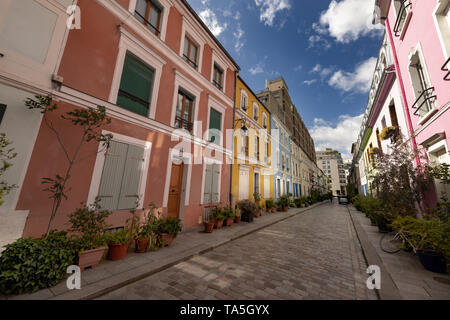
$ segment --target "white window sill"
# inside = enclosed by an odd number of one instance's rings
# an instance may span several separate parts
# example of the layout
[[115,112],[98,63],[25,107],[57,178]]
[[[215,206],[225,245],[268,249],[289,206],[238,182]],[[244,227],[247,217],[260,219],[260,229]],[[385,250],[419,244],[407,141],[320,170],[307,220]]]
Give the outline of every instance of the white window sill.
[[424,125],[438,110],[438,109],[434,107],[434,108],[429,111],[423,116],[419,119],[418,124],[420,125]]
[[404,38],[408,27],[413,14],[412,9],[409,9],[409,10],[406,17],[405,22],[400,35],[400,39],[402,42]]

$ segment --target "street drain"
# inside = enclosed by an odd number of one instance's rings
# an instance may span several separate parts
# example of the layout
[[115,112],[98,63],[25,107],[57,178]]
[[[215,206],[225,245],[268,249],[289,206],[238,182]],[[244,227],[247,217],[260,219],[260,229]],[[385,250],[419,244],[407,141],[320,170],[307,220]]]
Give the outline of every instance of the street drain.
[[434,280],[441,283],[448,285],[450,285],[450,279],[446,278],[436,277],[434,277]]

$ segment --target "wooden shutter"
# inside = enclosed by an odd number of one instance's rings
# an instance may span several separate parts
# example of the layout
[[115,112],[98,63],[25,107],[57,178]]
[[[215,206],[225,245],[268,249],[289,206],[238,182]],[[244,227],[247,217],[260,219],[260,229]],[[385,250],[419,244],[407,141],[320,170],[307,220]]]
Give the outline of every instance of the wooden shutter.
[[205,173],[204,192],[204,196],[203,203],[212,203],[212,190],[213,170],[213,165],[206,164],[205,169]]
[[[214,109],[212,107],[210,110],[210,118],[209,129],[214,131],[210,131],[209,136],[209,141],[213,142],[219,145],[220,145],[220,136],[217,136],[216,130],[221,132],[221,124],[222,114]],[[214,141],[212,141],[213,135],[214,137]]]
[[122,179],[124,172],[128,147],[126,144],[112,141],[108,150],[106,153],[103,169],[98,195],[101,199],[100,204],[104,210],[116,210],[118,205]]
[[143,173],[144,153],[144,148],[132,145],[129,145],[121,187],[118,206],[119,210],[131,209],[135,207],[139,195],[141,178]]
[[[124,63],[120,86],[120,90],[128,94],[124,95],[119,91],[117,104],[133,112],[146,116],[148,116],[149,106],[154,76],[154,71],[129,54],[127,54],[125,58]],[[130,96],[134,97],[135,99],[131,98]]]
[[212,203],[216,203],[220,202],[219,186],[220,178],[220,164],[215,164],[211,167],[213,168],[212,181]]

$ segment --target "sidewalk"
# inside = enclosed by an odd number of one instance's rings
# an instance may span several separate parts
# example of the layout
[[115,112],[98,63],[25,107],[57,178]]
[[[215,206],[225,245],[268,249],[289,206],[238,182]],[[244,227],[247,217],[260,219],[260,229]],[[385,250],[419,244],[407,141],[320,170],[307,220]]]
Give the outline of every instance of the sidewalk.
[[35,293],[9,297],[5,298],[11,300],[46,300],[50,299],[67,300],[93,299],[156,273],[195,256],[200,255],[232,241],[309,210],[322,204],[318,203],[307,208],[291,209],[287,212],[265,213],[259,218],[254,219],[254,223],[241,222],[230,227],[225,227],[210,234],[203,233],[203,228],[199,228],[183,231],[175,240],[171,247],[163,248],[155,252],[140,254],[135,253],[131,248],[125,259],[120,261],[112,261],[104,260],[97,268],[87,270],[82,273],[81,290],[68,291],[65,280],[54,287],[41,290]]
[[[382,274],[380,297],[382,299],[430,300],[450,300],[450,276],[447,274],[441,274],[430,272],[423,268],[418,258],[406,252],[402,251],[395,254],[390,254],[385,252],[380,248],[379,241],[382,235],[375,226],[371,226],[370,221],[363,213],[357,211],[353,206],[349,205],[348,207],[367,261],[368,265],[376,265],[380,266]],[[445,284],[441,281],[448,282]]]

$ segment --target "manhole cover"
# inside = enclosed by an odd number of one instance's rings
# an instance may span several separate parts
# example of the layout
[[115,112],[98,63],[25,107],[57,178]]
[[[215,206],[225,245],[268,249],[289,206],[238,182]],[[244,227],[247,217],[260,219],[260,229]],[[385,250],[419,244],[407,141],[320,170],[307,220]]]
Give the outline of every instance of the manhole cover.
[[438,277],[434,277],[434,280],[441,283],[448,285],[450,285],[450,279]]

